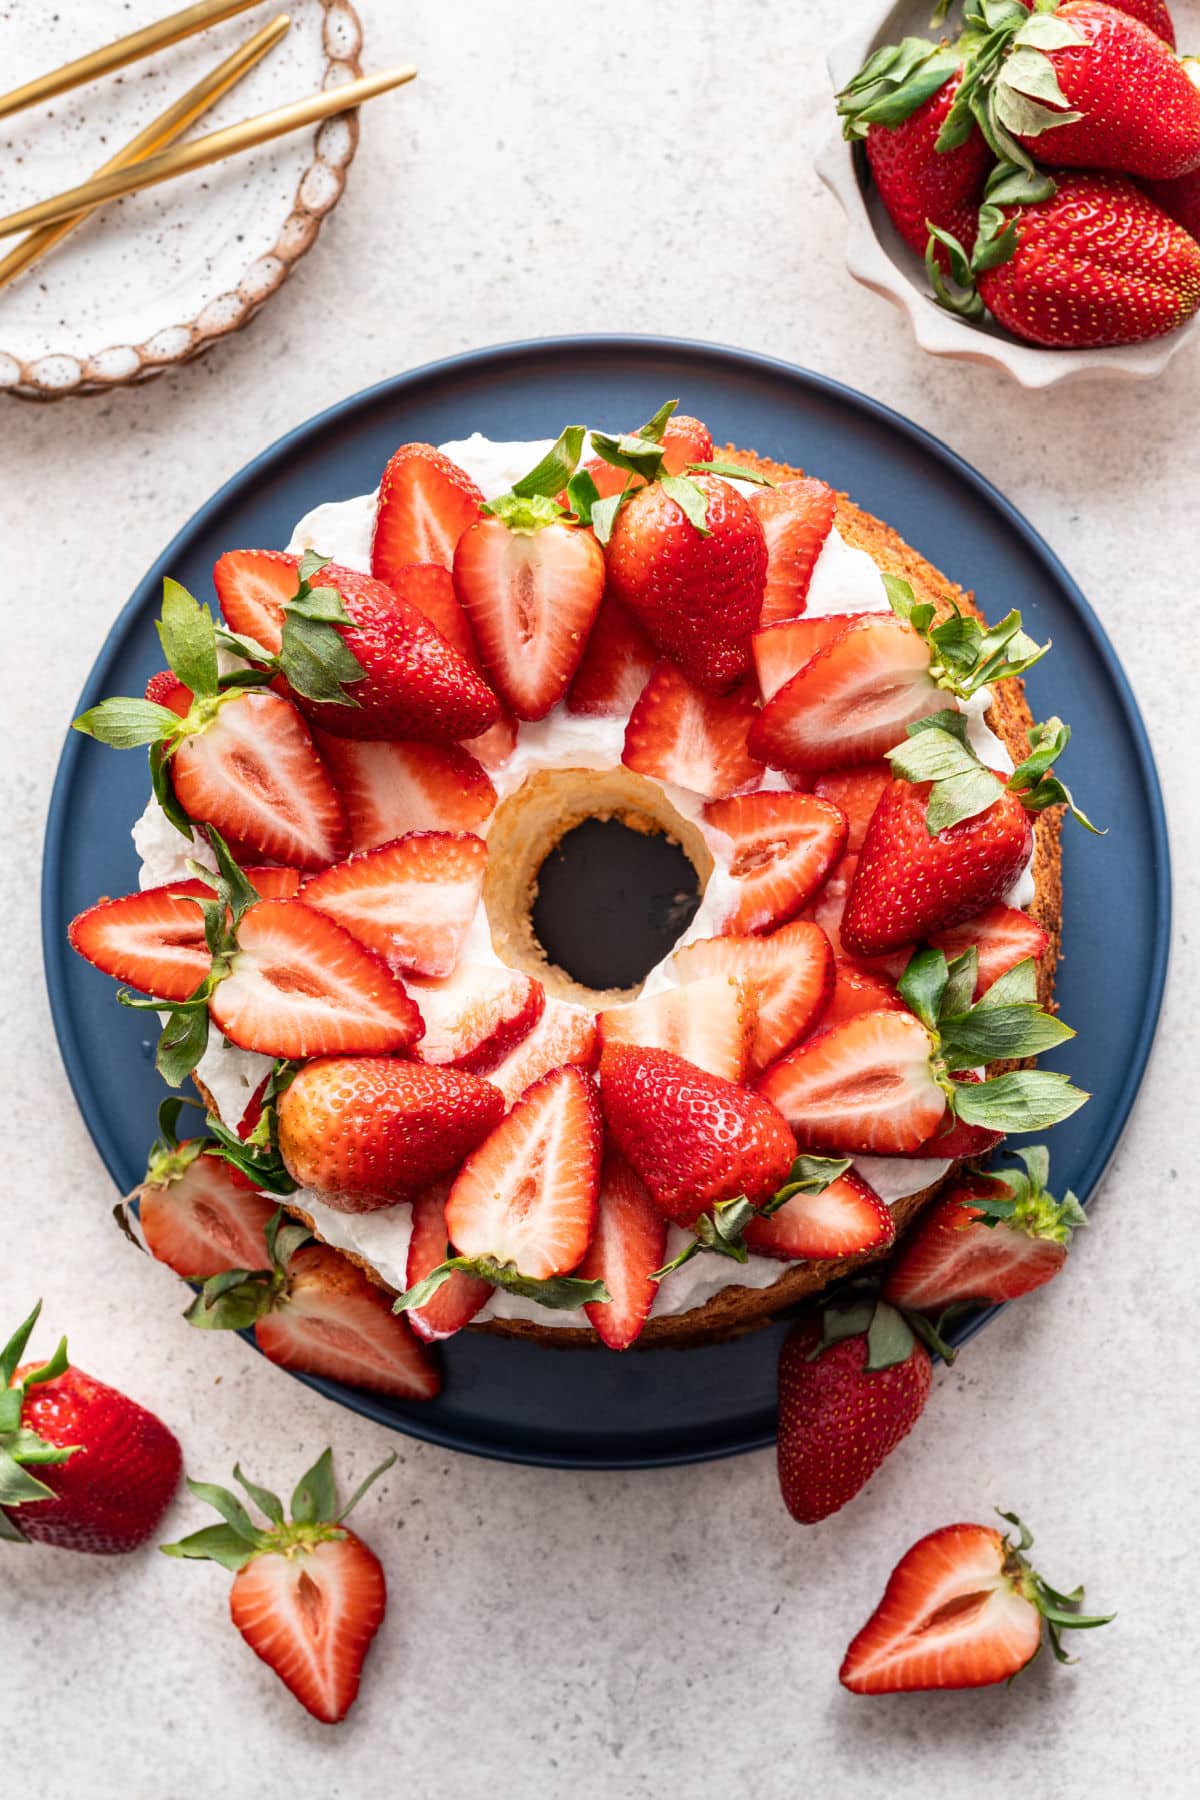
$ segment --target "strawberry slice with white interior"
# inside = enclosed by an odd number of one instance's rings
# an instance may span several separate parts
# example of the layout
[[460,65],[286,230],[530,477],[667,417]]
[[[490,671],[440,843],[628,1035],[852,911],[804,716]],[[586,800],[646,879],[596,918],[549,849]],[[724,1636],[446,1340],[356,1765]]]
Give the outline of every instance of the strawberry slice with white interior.
[[415,1337],[406,1319],[394,1313],[389,1296],[343,1254],[323,1244],[308,1244],[295,1251],[288,1264],[287,1303],[265,1314],[255,1325],[255,1340],[268,1359],[280,1366],[408,1400],[431,1399],[440,1389],[440,1375],[430,1353]]
[[[460,1270],[452,1273],[421,1308],[410,1308],[405,1315],[417,1335],[428,1343],[446,1338],[465,1327],[482,1309],[493,1291],[490,1283]],[[413,1288],[451,1255],[445,1205],[452,1183],[444,1181],[422,1191],[412,1202],[412,1227],[406,1266],[405,1287]]]
[[786,1259],[825,1260],[882,1250],[895,1240],[895,1224],[890,1210],[872,1188],[851,1169],[819,1193],[800,1193],[791,1197],[773,1214],[753,1219],[745,1231],[745,1242],[753,1251]]
[[792,1128],[800,1149],[842,1154],[904,1154],[914,1150],[935,1132],[946,1111],[946,1098],[932,1071],[930,1037],[924,1026],[909,1012],[866,1012],[816,1034],[771,1067],[757,1082],[757,1090],[775,1105]]
[[432,445],[416,442],[402,445],[389,460],[381,480],[371,554],[372,575],[392,586],[401,571],[412,564],[432,562],[450,569],[458,539],[478,515],[485,495],[464,471]]
[[543,986],[531,977],[498,965],[463,961],[449,978],[441,981],[413,980],[410,990],[424,1020],[425,1032],[417,1051],[421,1060],[429,1064],[450,1065],[484,1074],[508,1055],[538,1024],[546,1004]]
[[143,1238],[152,1255],[187,1280],[202,1280],[233,1269],[256,1270],[268,1266],[265,1231],[278,1202],[250,1189],[226,1161],[203,1152],[164,1182],[148,1180],[139,1191],[139,1221]]
[[508,1105],[512,1105],[529,1086],[554,1069],[567,1064],[593,1068],[599,1056],[599,1040],[594,1014],[568,1002],[547,998],[539,1023],[486,1076],[490,1084],[500,1089]]
[[380,956],[395,971],[440,978],[452,973],[480,900],[487,859],[485,842],[476,836],[442,831],[411,834],[338,864],[310,880],[303,889],[305,904],[329,915]]
[[398,568],[388,583],[392,590],[411,603],[472,666],[479,670],[478,652],[470,626],[454,591],[453,579],[448,566],[426,562]]
[[749,750],[771,767],[801,771],[821,771],[879,760],[904,740],[907,724],[946,708],[947,697],[930,675],[930,652],[918,634],[891,613],[860,617],[814,655],[767,703],[750,733]]
[[763,625],[797,616],[804,611],[815,565],[833,527],[837,503],[836,492],[826,483],[816,478],[802,477],[771,487],[756,487],[748,498],[762,525],[768,548],[768,564],[761,619]]
[[320,869],[347,852],[349,837],[343,806],[299,713],[283,696],[260,688],[221,702],[214,720],[203,729],[181,739],[168,764],[177,800],[192,819],[214,825],[227,839],[234,839],[264,858],[304,870]]
[[365,851],[412,832],[436,830],[474,831],[487,821],[496,805],[496,791],[487,773],[474,756],[461,747],[408,742],[354,741],[319,732],[313,734],[345,805],[354,852]]
[[711,696],[694,687],[673,663],[659,662],[637,701],[627,723],[622,760],[631,770],[678,786],[713,800],[759,784],[764,768],[747,753],[746,740],[757,711],[751,687],[745,682],[730,695]]
[[722,974],[738,979],[750,989],[754,1003],[754,1023],[746,1075],[759,1073],[804,1037],[822,1015],[834,986],[835,965],[828,939],[819,927],[807,921],[795,921],[764,937],[733,935],[696,941],[675,952],[670,967],[680,982],[691,983]]
[[594,1236],[577,1273],[581,1279],[603,1281],[612,1299],[608,1302],[590,1302],[583,1308],[589,1321],[607,1347],[616,1350],[627,1349],[641,1334],[659,1286],[650,1277],[665,1261],[668,1222],[636,1174],[614,1149],[608,1148],[604,1155]]
[[899,979],[911,955],[907,950],[876,958],[858,958],[846,950],[841,937],[841,925],[859,857],[857,853],[847,853],[838,860],[820,889],[804,912],[804,917],[818,924],[826,932],[838,963],[847,962]]
[[728,873],[735,886],[736,897],[730,914],[722,921],[722,933],[758,933],[794,917],[817,890],[844,849],[847,826],[843,813],[828,803],[808,794],[761,791],[708,803],[704,810],[705,823],[733,840]]
[[891,768],[886,762],[877,762],[850,769],[835,770],[820,774],[812,782],[810,791],[837,806],[847,816],[848,826],[847,852],[856,854],[861,850],[868,825],[881,796],[893,779]]
[[756,1012],[747,989],[731,974],[718,972],[684,986],[673,987],[598,1014],[596,1021],[602,1049],[612,1042],[669,1050],[709,1073],[737,1083],[745,1078]]
[[528,1278],[546,1279],[573,1271],[587,1249],[595,1225],[602,1141],[599,1105],[593,1080],[577,1067],[558,1068],[528,1090],[485,1141],[468,1156],[452,1186],[446,1207],[446,1220],[451,1240],[461,1255],[512,1265]]
[[835,960],[835,979],[832,993],[827,1006],[814,1023],[822,1031],[864,1012],[895,1010],[907,1010],[894,983],[885,975],[839,958]]
[[953,961],[974,945],[978,953],[978,974],[975,997],[979,997],[1003,974],[1025,959],[1041,960],[1049,941],[1048,934],[1038,922],[1020,910],[998,903],[963,924],[932,934],[930,942]]
[[565,704],[568,712],[578,715],[628,718],[659,658],[649,639],[627,611],[609,595],[604,595],[581,660],[569,688]]
[[212,1021],[236,1046],[271,1056],[298,1059],[337,1054],[384,1054],[409,1051],[421,1035],[422,1025],[418,1009],[383,961],[333,920],[299,900],[271,900],[252,905],[241,917],[229,974],[217,984],[208,1005]]
[[855,620],[869,616],[865,614],[817,614],[778,622],[758,629],[752,636],[752,651],[760,693],[764,702],[770,700],[818,651],[834,641]]

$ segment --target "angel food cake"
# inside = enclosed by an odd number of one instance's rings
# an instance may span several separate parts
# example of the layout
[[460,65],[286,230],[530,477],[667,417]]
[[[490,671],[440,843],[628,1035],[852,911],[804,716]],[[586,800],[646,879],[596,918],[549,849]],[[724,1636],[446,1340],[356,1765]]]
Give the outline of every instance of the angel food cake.
[[[142,893],[95,907],[71,926],[76,949],[168,1012],[159,1067],[175,1082],[192,1073],[210,1108],[211,1148],[394,1296],[398,1314],[427,1340],[469,1325],[561,1343],[701,1342],[765,1319],[888,1248],[961,1160],[1071,1112],[1084,1098],[1061,1076],[1015,1066],[1069,1034],[1049,1013],[1060,926],[1059,831],[1067,793],[1051,770],[1067,730],[1032,724],[1019,676],[1041,653],[1013,615],[989,631],[971,601],[885,526],[814,477],[731,446],[716,457],[707,428],[666,406],[639,433],[401,446],[372,495],[320,505],[298,523],[287,551],[229,551],[215,566],[219,629],[177,588],[165,597],[163,638],[171,663],[141,701],[107,702],[79,723],[106,742],[150,742],[155,794],[135,828]],[[616,859],[631,871],[619,894],[609,882]]]

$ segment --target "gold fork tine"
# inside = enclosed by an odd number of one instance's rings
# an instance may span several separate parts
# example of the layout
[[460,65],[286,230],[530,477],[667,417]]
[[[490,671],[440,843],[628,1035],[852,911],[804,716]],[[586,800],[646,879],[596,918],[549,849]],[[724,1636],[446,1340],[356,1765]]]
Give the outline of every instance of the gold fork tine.
[[0,117],[4,117],[117,69],[261,3],[261,0],[202,0],[162,20],[132,33],[0,96]]
[[[209,108],[244,77],[286,34],[290,26],[290,16],[282,12],[246,40],[239,48],[179,98],[95,172],[99,175],[130,165],[154,153],[184,133]],[[0,261],[0,289],[6,285],[72,232],[95,209],[87,209],[31,232]]]
[[42,202],[31,205],[0,219],[0,238],[59,221],[130,192],[171,179],[355,107],[377,95],[415,79],[417,68],[405,64],[326,90],[188,142],[175,145],[126,168],[112,170]]

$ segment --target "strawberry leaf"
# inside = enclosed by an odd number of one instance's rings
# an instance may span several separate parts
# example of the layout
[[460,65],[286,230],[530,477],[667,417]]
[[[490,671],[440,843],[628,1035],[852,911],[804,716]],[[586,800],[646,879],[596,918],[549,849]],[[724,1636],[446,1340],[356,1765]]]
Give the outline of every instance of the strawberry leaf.
[[153,793],[165,815],[173,826],[191,842],[193,835],[192,821],[177,800],[169,768],[170,755],[174,739],[152,743],[149,750],[149,765]]
[[871,123],[895,128],[935,93],[957,72],[961,60],[955,50],[918,37],[907,37],[898,44],[876,51],[837,97],[839,113],[844,120],[843,135],[849,142],[865,138]]
[[156,628],[168,665],[180,681],[198,697],[209,697],[218,693],[219,683],[215,627],[209,607],[202,605],[179,583],[168,577],[164,580],[161,618],[156,622]]
[[915,1346],[914,1331],[900,1310],[885,1302],[879,1302],[875,1307],[867,1334],[867,1354],[863,1367],[866,1372],[875,1372],[896,1366],[908,1360]]
[[234,1478],[244,1490],[250,1498],[273,1524],[282,1524],[284,1520],[283,1506],[278,1496],[271,1491],[251,1481],[242,1471],[239,1464],[235,1464],[233,1471]]
[[702,536],[710,536],[707,524],[707,497],[702,489],[688,477],[665,474],[660,476],[659,483],[665,493],[678,505],[694,528]]
[[394,1301],[393,1310],[398,1313],[423,1306],[453,1273],[461,1271],[554,1310],[572,1310],[591,1303],[611,1301],[611,1295],[602,1280],[591,1281],[569,1276],[542,1278],[527,1277],[510,1264],[502,1264],[489,1257],[474,1258],[455,1256],[448,1259]]
[[1059,1122],[1075,1113],[1091,1096],[1074,1086],[1064,1073],[1038,1070],[1019,1070],[974,1084],[955,1084],[954,1105],[955,1115],[965,1122],[1008,1132],[1039,1131]]
[[1070,728],[1057,718],[1052,718],[1044,723],[1035,725],[1029,733],[1030,754],[1014,771],[1008,782],[1009,789],[1017,794],[1028,811],[1038,812],[1055,805],[1065,805],[1074,819],[1094,835],[1105,835],[1075,804],[1069,790],[1051,771],[1051,766],[1064,751],[1070,739]]
[[[951,233],[927,219],[928,238],[925,253],[926,271],[938,304],[955,315],[971,322],[983,319],[986,308],[976,288],[971,261],[959,240]],[[950,281],[946,276],[937,253],[939,246],[946,250],[950,266]]]
[[628,481],[619,494],[605,497],[595,502],[591,507],[590,520],[595,537],[601,545],[606,545],[609,541],[618,511],[633,490]]
[[362,1480],[353,1492],[349,1500],[336,1511],[335,1522],[339,1523],[344,1520],[357,1505],[377,1479],[390,1469],[397,1460],[396,1452],[392,1452]]
[[939,1012],[948,987],[949,975],[947,961],[943,952],[925,945],[914,953],[901,976],[898,986],[899,994],[910,1010],[931,1032],[936,1032]]
[[779,1210],[791,1199],[800,1194],[819,1195],[840,1178],[852,1165],[852,1158],[827,1158],[803,1153],[794,1162],[785,1183],[765,1202],[757,1209],[760,1216],[769,1217]]
[[155,1056],[155,1067],[168,1086],[177,1087],[192,1073],[205,1053],[209,1035],[209,1021],[206,993],[204,1006],[185,1005],[173,1009],[160,1037]]
[[206,1526],[174,1543],[161,1545],[160,1551],[169,1556],[184,1559],[211,1560],[233,1573],[239,1572],[255,1553],[255,1546],[228,1524]]
[[[520,498],[543,496],[552,499],[567,486],[577,470],[586,432],[584,426],[570,426],[565,429],[548,452],[528,474],[513,484],[511,493]],[[493,511],[492,507],[485,505],[482,510],[486,512]]]
[[337,588],[312,586],[312,577],[329,565],[330,559],[310,550],[301,559],[297,592],[285,605],[280,652],[271,661],[296,692],[316,702],[357,707],[358,702],[345,692],[345,684],[361,680],[365,672],[341,632],[356,629]]
[[72,721],[72,728],[109,746],[120,749],[163,742],[177,734],[181,724],[180,717],[165,707],[136,697],[116,697],[101,702]]
[[711,473],[724,478],[738,480],[767,487],[774,487],[778,485],[771,478],[757,471],[732,463],[716,460],[691,462],[687,466],[688,472]]
[[571,510],[585,527],[592,524],[594,510],[600,499],[599,491],[594,479],[587,469],[576,471],[567,484],[566,490]]
[[293,1518],[299,1522],[308,1523],[333,1520],[337,1507],[336,1485],[332,1465],[332,1450],[327,1447],[312,1466],[300,1479],[292,1495],[291,1510]]

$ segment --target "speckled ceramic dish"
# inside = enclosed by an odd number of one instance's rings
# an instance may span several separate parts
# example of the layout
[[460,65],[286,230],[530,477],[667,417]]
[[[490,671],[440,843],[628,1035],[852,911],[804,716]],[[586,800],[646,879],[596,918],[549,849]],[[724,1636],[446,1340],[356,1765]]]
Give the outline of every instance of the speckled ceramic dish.
[[[0,292],[0,392],[41,401],[142,381],[194,356],[252,319],[317,237],[322,221],[340,198],[358,139],[357,116],[330,117],[316,132],[301,132],[181,179],[125,198],[97,212],[58,247]],[[84,179],[272,15],[264,5],[130,67],[0,123],[6,211],[45,197]],[[279,45],[191,130],[198,135],[360,75],[361,27],[348,0],[290,0],[291,30]],[[0,86],[6,89],[164,15],[164,0],[64,0],[52,9],[38,0],[8,0],[0,11]]]

